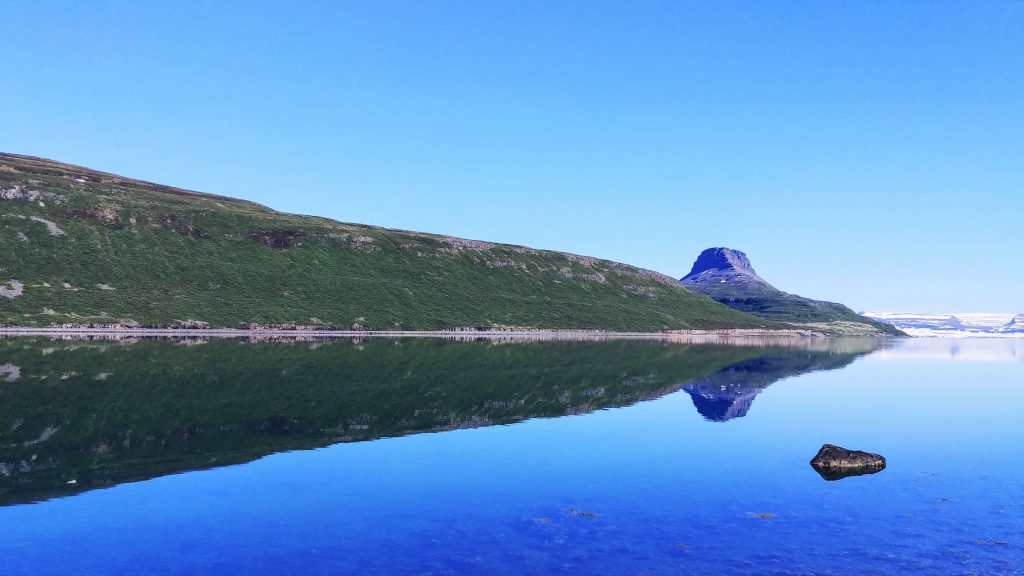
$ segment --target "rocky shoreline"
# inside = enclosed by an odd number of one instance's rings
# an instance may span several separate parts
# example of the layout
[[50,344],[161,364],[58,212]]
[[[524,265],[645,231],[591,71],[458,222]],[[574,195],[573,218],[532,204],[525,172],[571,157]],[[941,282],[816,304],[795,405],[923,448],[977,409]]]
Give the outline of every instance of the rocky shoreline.
[[245,338],[258,337],[310,337],[315,338],[350,337],[421,337],[575,339],[633,338],[672,339],[702,338],[710,341],[728,339],[747,339],[776,341],[790,339],[828,338],[824,333],[806,330],[723,329],[717,330],[679,330],[659,332],[620,332],[597,330],[539,329],[529,328],[503,328],[489,329],[467,328],[431,331],[388,331],[320,329],[309,327],[252,326],[244,328],[154,328],[123,326],[85,326],[67,325],[52,327],[0,327],[0,336],[109,337],[198,337],[202,338],[233,337]]

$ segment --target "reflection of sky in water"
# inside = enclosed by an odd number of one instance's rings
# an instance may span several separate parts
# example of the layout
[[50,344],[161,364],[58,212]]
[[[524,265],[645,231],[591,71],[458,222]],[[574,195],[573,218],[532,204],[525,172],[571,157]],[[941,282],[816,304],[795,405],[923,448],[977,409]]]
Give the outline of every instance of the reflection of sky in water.
[[[839,370],[815,372],[776,382],[759,395],[747,415],[722,423],[703,420],[684,391],[649,402],[585,415],[352,444],[270,456],[249,464],[170,476],[37,504],[0,509],[1,551],[6,574],[662,574],[949,573],[1015,574],[1024,568],[1024,484],[1019,475],[1024,428],[1018,412],[1024,398],[1024,367],[1018,363],[988,362],[997,349],[968,342],[919,344],[914,339],[874,353]],[[881,453],[889,460],[887,469],[875,475],[825,483],[807,463],[824,442]],[[592,518],[565,512],[568,508],[600,515]],[[974,362],[944,362],[948,357],[978,359]]]
[[1024,362],[1024,338],[980,338],[964,339],[930,338],[905,338],[893,341],[869,356],[870,360],[886,360],[890,359],[903,360],[921,359],[930,360],[950,360],[980,362]]

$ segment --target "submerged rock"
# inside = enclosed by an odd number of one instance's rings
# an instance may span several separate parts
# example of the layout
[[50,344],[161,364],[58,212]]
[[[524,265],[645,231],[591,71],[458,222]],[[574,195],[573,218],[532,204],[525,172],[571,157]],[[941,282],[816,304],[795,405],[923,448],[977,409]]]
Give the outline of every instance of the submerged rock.
[[871,474],[878,472],[884,469],[886,465],[886,459],[880,455],[861,451],[849,450],[835,445],[825,444],[811,461],[811,466],[826,480],[837,480],[851,476]]

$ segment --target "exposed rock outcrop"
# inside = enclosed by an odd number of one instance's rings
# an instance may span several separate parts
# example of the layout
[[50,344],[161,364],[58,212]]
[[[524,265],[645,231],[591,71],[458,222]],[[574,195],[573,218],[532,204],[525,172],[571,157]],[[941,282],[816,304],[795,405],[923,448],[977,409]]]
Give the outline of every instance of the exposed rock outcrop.
[[305,232],[300,230],[258,230],[250,233],[251,238],[269,247],[281,249],[289,248],[295,245],[301,238],[305,236]]
[[29,189],[23,186],[16,185],[11,188],[7,189],[0,187],[0,200],[21,200],[35,202],[46,200],[53,201],[57,201],[62,200],[60,196],[55,194],[42,192],[35,190]]
[[24,293],[24,284],[16,280],[12,279],[6,283],[0,284],[0,297],[14,298]]
[[871,474],[881,471],[886,467],[886,459],[880,455],[866,452],[846,449],[842,447],[830,444],[824,444],[817,454],[810,462],[811,466],[826,480],[836,480],[851,476]]
[[35,216],[31,216],[30,219],[35,222],[43,224],[47,229],[48,233],[52,236],[62,236],[66,234],[55,222],[39,217]]
[[15,382],[20,378],[21,372],[19,366],[10,363],[6,364],[0,365],[0,381],[8,383]]

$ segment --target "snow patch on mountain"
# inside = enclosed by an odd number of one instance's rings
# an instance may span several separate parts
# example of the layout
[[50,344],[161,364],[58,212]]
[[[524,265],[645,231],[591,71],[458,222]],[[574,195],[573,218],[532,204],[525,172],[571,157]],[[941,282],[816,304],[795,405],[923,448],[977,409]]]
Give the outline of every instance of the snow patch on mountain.
[[1024,338],[914,338],[893,340],[868,356],[866,361],[882,361],[895,360],[899,361],[918,360],[934,361],[939,360],[962,362],[1009,362],[1024,363]]
[[912,336],[927,337],[949,337],[953,338],[976,337],[1024,337],[1024,314],[988,313],[955,313],[933,314],[878,312],[863,312],[864,316],[895,326]]

